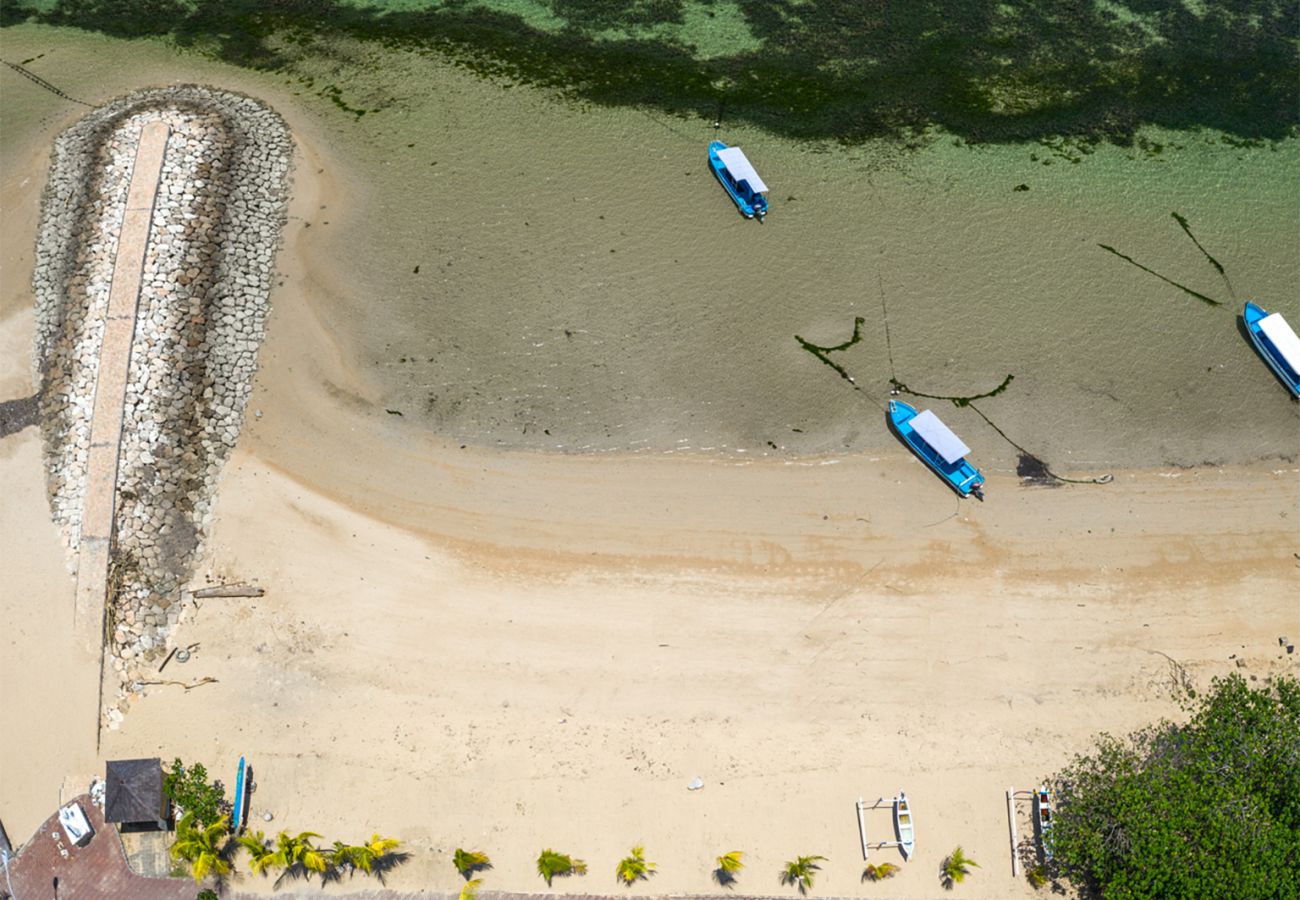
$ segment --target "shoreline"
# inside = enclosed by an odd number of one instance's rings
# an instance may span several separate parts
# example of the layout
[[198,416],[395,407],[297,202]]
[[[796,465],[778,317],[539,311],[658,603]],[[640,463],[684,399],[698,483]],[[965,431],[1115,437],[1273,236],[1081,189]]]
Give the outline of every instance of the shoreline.
[[[829,855],[818,894],[868,896],[882,889],[860,886],[854,801],[906,790],[918,815],[917,858],[888,887],[899,898],[937,895],[933,866],[958,842],[980,862],[975,892],[1033,896],[1010,876],[1003,790],[1030,784],[1086,747],[1096,731],[1125,732],[1178,712],[1172,659],[1198,684],[1234,670],[1258,679],[1296,666],[1276,653],[1276,635],[1300,632],[1291,590],[1296,576],[1293,518],[1300,498],[1296,464],[1119,470],[1112,485],[1025,489],[1005,470],[992,470],[986,503],[961,502],[904,448],[792,460],[553,454],[458,445],[391,415],[326,299],[341,260],[305,215],[347,204],[352,183],[299,109],[283,109],[300,148],[270,320],[240,439],[221,477],[205,552],[190,582],[248,580],[267,587],[265,598],[206,601],[178,625],[176,642],[200,647],[168,676],[217,679],[192,691],[162,684],[133,699],[121,728],[93,744],[95,678],[69,639],[73,586],[46,499],[39,436],[30,428],[0,440],[0,543],[23,561],[0,602],[6,633],[0,683],[46,686],[13,699],[0,743],[0,813],[17,841],[47,817],[64,778],[95,775],[106,758],[180,756],[227,780],[245,753],[259,774],[250,822],[353,840],[376,831],[402,838],[417,857],[391,876],[395,889],[457,889],[449,853],[459,845],[487,851],[497,864],[484,889],[599,892],[632,842],[661,864],[654,893],[707,892],[708,860],[733,848],[748,853],[740,890],[777,895],[776,868],[797,852]],[[0,347],[0,388],[10,397],[29,393],[33,314],[28,301],[33,195],[44,157],[35,150],[5,172]],[[530,862],[543,845],[588,859],[593,874],[543,890]]]

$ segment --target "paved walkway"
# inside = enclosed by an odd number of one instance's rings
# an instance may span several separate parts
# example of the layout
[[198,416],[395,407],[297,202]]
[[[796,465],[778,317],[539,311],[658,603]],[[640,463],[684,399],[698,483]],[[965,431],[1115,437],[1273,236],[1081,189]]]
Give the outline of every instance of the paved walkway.
[[102,653],[105,643],[105,609],[116,494],[116,483],[126,387],[144,262],[169,128],[165,122],[155,121],[144,125],[136,155],[115,260],[98,368],[79,542],[74,627],[76,636],[89,650]]

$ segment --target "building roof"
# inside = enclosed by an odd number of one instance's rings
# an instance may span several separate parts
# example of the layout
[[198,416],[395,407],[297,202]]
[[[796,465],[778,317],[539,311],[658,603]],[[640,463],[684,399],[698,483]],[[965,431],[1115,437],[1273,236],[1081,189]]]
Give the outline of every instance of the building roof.
[[107,768],[104,811],[106,821],[123,823],[154,822],[164,817],[163,773],[160,758],[108,761]]
[[970,448],[963,443],[934,413],[927,409],[923,411],[910,420],[910,424],[915,432],[950,464],[958,462],[970,452]]

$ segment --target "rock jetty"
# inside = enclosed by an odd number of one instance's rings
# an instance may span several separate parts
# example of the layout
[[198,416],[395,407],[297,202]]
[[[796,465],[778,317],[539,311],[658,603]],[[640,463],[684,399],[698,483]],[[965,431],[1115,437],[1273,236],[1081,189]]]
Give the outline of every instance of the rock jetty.
[[128,695],[165,654],[185,611],[184,585],[191,573],[209,524],[221,469],[239,436],[267,319],[275,256],[286,214],[293,141],[281,117],[252,97],[191,85],[135,92],[97,109],[59,135],[43,200],[34,276],[37,384],[51,510],[76,565],[99,352],[116,250],[136,148],[144,123],[161,119],[170,127],[146,253],[129,368],[117,475],[114,537],[110,557],[106,661],[118,680],[116,702],[106,686],[104,724],[116,728]]

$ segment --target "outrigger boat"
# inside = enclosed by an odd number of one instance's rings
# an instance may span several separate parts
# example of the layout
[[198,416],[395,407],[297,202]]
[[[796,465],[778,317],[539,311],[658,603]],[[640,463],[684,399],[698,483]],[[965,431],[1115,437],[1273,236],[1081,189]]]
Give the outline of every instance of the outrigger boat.
[[1044,860],[1052,859],[1052,850],[1049,838],[1053,823],[1053,812],[1050,794],[1046,786],[1040,786],[1034,797],[1034,813],[1042,848]]
[[1269,313],[1255,303],[1246,301],[1243,312],[1243,319],[1253,344],[1258,352],[1295,398],[1300,398],[1300,339],[1280,313]]
[[729,147],[720,141],[712,141],[707,149],[712,171],[745,217],[762,219],[768,211],[767,199],[763,195],[768,189],[739,147]]
[[904,792],[901,788],[897,796],[894,800],[894,813],[895,825],[898,836],[898,844],[906,862],[910,859],[914,849],[914,825],[909,802]]
[[982,500],[983,474],[964,458],[971,450],[932,412],[928,409],[918,413],[915,408],[905,402],[890,399],[888,416],[891,427],[926,464],[950,485],[962,497],[973,494]]

